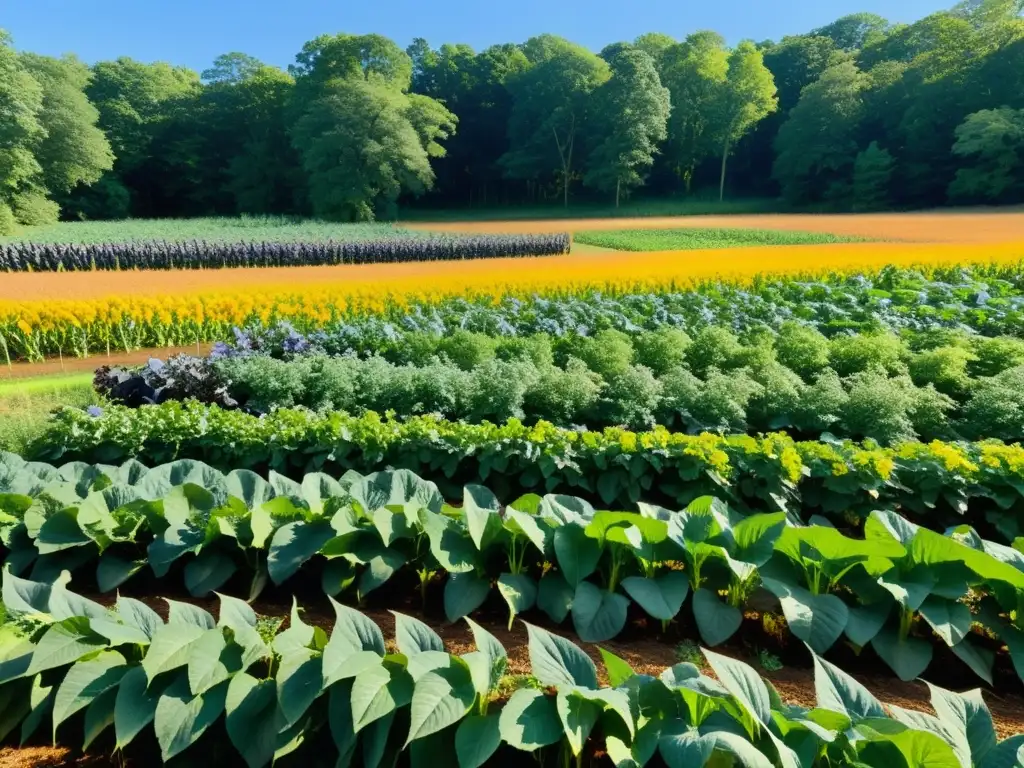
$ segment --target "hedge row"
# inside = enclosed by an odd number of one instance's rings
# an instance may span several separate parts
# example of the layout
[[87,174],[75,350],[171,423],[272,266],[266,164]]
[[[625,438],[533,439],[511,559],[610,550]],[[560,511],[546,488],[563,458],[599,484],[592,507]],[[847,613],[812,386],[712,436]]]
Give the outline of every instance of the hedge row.
[[628,508],[640,499],[678,509],[703,495],[721,495],[740,509],[758,511],[783,509],[804,520],[817,513],[855,524],[876,509],[894,509],[934,530],[968,522],[989,538],[1012,540],[1022,533],[1021,512],[1024,508],[1024,448],[993,441],[974,443],[906,443],[889,448],[832,441],[797,442],[782,433],[759,437],[680,434],[662,428],[636,433],[620,429],[580,431],[557,428],[543,421],[530,428],[513,419],[502,425],[457,423],[426,415],[400,421],[370,413],[357,417],[342,413],[317,414],[301,409],[283,409],[261,417],[193,403],[172,402],[138,409],[115,406],[87,413],[68,408],[58,413],[32,449],[32,458],[50,461],[83,460],[92,463],[114,463],[134,457],[147,464],[161,464],[180,458],[198,459],[224,471],[243,466],[257,471],[274,470],[293,477],[321,469],[338,475],[349,469],[365,473],[388,467],[406,468],[435,480],[449,498],[465,485],[484,482],[506,501],[531,492],[573,494],[609,508]]
[[40,243],[28,242],[0,243],[0,272],[121,270],[130,269],[185,269],[362,264],[513,257],[543,256],[568,253],[572,240],[568,234],[543,234],[539,235],[404,236],[361,241],[257,242],[183,241],[137,241],[106,243]]

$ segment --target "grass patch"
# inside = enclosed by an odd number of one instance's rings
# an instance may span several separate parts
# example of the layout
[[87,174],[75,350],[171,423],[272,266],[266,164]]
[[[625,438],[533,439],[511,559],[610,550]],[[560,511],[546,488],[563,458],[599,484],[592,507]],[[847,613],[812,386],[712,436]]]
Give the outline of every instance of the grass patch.
[[397,236],[416,238],[425,235],[388,224],[349,224],[276,216],[242,216],[180,219],[138,219],[111,221],[64,222],[42,227],[26,227],[11,237],[0,237],[0,243],[22,241],[34,242],[87,243],[125,242],[136,240],[155,240],[178,241],[195,239],[213,242],[265,241],[270,242],[316,241],[331,240],[351,242],[364,241]]
[[641,252],[732,248],[736,247],[829,244],[849,242],[864,242],[863,238],[836,235],[825,233],[780,230],[711,228],[679,228],[675,229],[646,229],[583,231],[573,235],[575,243],[627,251]]
[[27,448],[43,431],[51,413],[62,406],[84,407],[101,402],[92,385],[92,373],[84,374],[41,377],[35,379],[0,381],[0,450],[24,454]]

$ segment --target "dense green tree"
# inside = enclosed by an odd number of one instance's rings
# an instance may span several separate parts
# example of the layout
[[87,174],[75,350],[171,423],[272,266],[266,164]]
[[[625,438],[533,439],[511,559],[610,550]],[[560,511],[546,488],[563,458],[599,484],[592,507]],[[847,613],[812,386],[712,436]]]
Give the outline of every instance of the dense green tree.
[[41,86],[43,97],[38,119],[45,130],[45,136],[41,136],[32,151],[41,168],[41,184],[50,194],[61,195],[68,193],[79,184],[88,185],[95,183],[113,166],[114,156],[105,134],[98,128],[99,113],[84,92],[92,77],[88,66],[71,56],[60,59],[25,53],[21,57],[26,69]]
[[527,45],[540,60],[530,68],[509,79],[507,85],[512,94],[514,103],[509,126],[510,148],[501,161],[510,177],[532,178],[538,175],[555,173],[560,182],[564,206],[568,206],[569,190],[576,162],[585,154],[578,145],[586,126],[589,98],[592,92],[610,77],[608,64],[590,51],[561,39],[547,36],[542,41]]
[[773,172],[786,198],[797,203],[823,199],[832,185],[847,180],[857,152],[856,134],[863,110],[863,91],[869,80],[852,62],[844,62],[826,70],[818,81],[805,88],[798,103],[780,130],[776,142],[777,155]]
[[647,33],[638,36],[634,42],[634,46],[648,54],[659,68],[662,59],[669,49],[676,45],[677,41],[670,36],[662,33]]
[[661,83],[652,58],[639,48],[624,48],[610,55],[611,78],[594,92],[592,110],[594,116],[592,130],[594,145],[588,160],[584,183],[605,192],[614,191],[617,208],[623,189],[629,190],[643,184],[645,171],[652,165],[659,143],[665,140],[670,106],[669,92]]
[[854,207],[861,211],[885,210],[889,203],[889,193],[894,165],[894,158],[888,151],[880,147],[877,142],[872,142],[867,148],[859,153],[854,161],[852,190]]
[[325,87],[325,94],[310,104],[291,132],[307,177],[313,212],[320,217],[354,221],[393,216],[396,202],[403,192],[422,193],[433,184],[434,178],[422,136],[409,118],[410,101],[385,83],[352,77],[336,80]]
[[891,24],[884,18],[876,14],[870,13],[855,13],[843,17],[830,24],[812,31],[810,35],[826,37],[832,40],[837,47],[845,51],[857,51],[868,45],[877,44],[883,40],[891,28]]
[[13,224],[15,216],[11,212],[15,200],[36,184],[42,170],[32,150],[45,136],[45,129],[40,123],[38,117],[42,107],[43,95],[41,86],[26,69],[16,53],[6,32],[0,29],[0,229],[0,234],[6,234]]
[[665,50],[660,61],[660,76],[663,84],[668,88],[672,107],[668,128],[668,139],[665,151],[668,161],[690,192],[695,169],[699,163],[716,152],[719,145],[715,132],[717,115],[714,113],[729,72],[729,53],[721,36],[714,32],[702,31],[690,35],[682,42]]
[[751,42],[742,42],[729,55],[727,76],[715,110],[721,149],[721,169],[719,191],[719,199],[724,200],[727,160],[736,143],[742,138],[760,121],[777,109],[778,102],[772,73],[764,66],[763,53]]
[[952,149],[956,156],[967,159],[972,165],[959,169],[949,191],[951,198],[990,202],[1009,202],[1017,199],[1024,188],[1024,111],[1004,108],[984,110],[969,115],[955,131],[956,141]]
[[360,35],[339,34],[335,35],[322,35],[306,43],[296,57],[296,64],[289,69],[305,89],[325,88],[333,80],[359,78],[403,92],[410,89],[413,70],[412,61],[407,53],[391,40],[378,34]]

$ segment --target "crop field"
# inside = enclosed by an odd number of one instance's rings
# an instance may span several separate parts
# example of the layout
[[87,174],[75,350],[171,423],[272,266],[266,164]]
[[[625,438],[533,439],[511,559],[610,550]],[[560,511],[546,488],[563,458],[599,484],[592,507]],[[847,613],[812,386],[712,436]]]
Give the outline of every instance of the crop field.
[[174,760],[256,767],[302,759],[309,764],[500,766],[533,754],[552,766],[1024,766],[1024,215],[965,212],[940,215],[757,216],[445,223],[354,227],[272,219],[64,224],[7,240],[8,270],[0,279],[0,535],[4,562],[0,632],[0,736],[29,745],[14,760],[42,743],[145,765]]

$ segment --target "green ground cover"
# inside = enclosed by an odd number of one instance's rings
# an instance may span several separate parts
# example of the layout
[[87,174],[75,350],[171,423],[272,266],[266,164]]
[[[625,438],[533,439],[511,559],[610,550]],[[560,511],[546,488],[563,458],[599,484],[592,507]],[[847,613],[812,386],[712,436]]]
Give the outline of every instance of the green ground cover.
[[63,406],[84,407],[97,403],[99,399],[92,387],[93,373],[87,373],[52,375],[27,379],[0,380],[0,450],[15,452],[24,452],[28,446],[44,429],[51,412]]
[[595,231],[580,232],[574,235],[574,242],[587,245],[637,252],[680,250],[713,249],[753,246],[803,245],[830,244],[848,242],[863,242],[860,238],[823,233],[777,230],[714,228],[680,228],[676,229],[642,229]]

